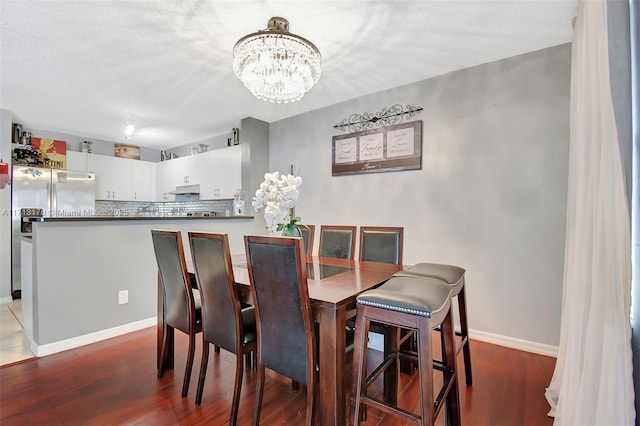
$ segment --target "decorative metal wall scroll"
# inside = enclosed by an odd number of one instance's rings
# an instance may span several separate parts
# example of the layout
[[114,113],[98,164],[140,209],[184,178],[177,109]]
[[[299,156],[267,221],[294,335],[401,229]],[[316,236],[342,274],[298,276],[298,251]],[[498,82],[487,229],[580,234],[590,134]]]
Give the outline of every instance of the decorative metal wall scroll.
[[394,125],[332,137],[332,176],[342,175],[421,169],[422,149],[422,120]]
[[388,108],[384,108],[377,112],[371,113],[353,114],[334,125],[334,128],[344,131],[347,130],[353,132],[401,123],[404,120],[408,120],[424,108],[407,105],[403,108],[400,104],[396,104]]

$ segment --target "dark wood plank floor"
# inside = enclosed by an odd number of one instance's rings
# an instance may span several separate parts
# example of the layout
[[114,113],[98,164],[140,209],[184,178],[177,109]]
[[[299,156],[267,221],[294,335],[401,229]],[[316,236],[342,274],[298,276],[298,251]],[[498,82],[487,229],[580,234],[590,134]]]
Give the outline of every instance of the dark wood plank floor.
[[[194,402],[200,356],[199,340],[189,395],[186,399],[180,396],[187,342],[182,333],[176,333],[176,368],[159,381],[156,376],[155,327],[72,350],[0,368],[0,425],[199,425],[223,425],[228,423],[234,373],[234,357],[223,350],[218,356],[211,351],[208,374],[202,405],[198,407]],[[552,424],[544,394],[553,372],[555,359],[472,340],[474,385],[468,388],[464,384],[464,372],[460,378],[460,394],[463,425],[543,426]],[[262,420],[263,425],[285,424],[296,425],[304,422],[305,391],[293,392],[288,379],[267,373]],[[255,395],[255,373],[250,371],[245,374],[239,413],[239,425],[250,424]],[[402,375],[401,402],[404,407],[417,410],[417,381],[414,376]],[[398,425],[402,423],[370,410],[366,425]],[[444,424],[444,416],[440,416],[439,424]],[[463,371],[461,356],[458,369]]]

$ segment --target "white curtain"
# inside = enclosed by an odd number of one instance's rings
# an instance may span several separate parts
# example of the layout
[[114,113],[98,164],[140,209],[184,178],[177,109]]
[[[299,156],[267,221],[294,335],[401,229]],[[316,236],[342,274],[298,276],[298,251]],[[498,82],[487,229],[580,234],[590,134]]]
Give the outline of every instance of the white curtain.
[[572,48],[569,191],[568,198],[563,307],[559,353],[553,377],[545,395],[551,406],[550,415],[555,417],[554,425],[609,426],[634,425],[635,417],[632,366],[630,315],[631,267],[630,220],[610,89],[606,5],[602,0],[579,0]]

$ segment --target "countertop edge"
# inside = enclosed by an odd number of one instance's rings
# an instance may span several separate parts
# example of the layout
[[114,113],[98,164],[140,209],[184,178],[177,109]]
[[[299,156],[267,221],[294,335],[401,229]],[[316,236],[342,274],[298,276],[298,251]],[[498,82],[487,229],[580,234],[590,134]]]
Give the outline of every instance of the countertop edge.
[[76,217],[55,217],[43,218],[40,222],[76,222],[99,221],[143,221],[186,220],[226,220],[249,219],[254,219],[254,216],[210,216],[206,217],[190,216],[78,216]]

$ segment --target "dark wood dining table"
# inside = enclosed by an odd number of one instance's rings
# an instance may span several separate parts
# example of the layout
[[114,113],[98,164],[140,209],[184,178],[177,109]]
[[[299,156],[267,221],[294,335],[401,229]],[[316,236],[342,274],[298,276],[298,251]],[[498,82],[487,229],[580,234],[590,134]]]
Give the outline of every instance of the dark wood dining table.
[[[320,425],[345,425],[347,412],[347,391],[344,386],[346,362],[346,349],[345,332],[346,322],[355,312],[355,298],[364,291],[376,287],[388,280],[394,273],[402,269],[403,265],[308,256],[307,263],[308,289],[315,321],[319,322],[319,386],[317,412],[321,416]],[[234,265],[233,270],[241,301],[252,304],[248,272],[244,255],[233,255]],[[158,281],[158,369],[160,365],[160,350],[164,333],[167,332],[170,344],[169,355],[166,361],[166,369],[173,368],[173,329],[165,327],[163,311],[163,295],[160,279]]]

